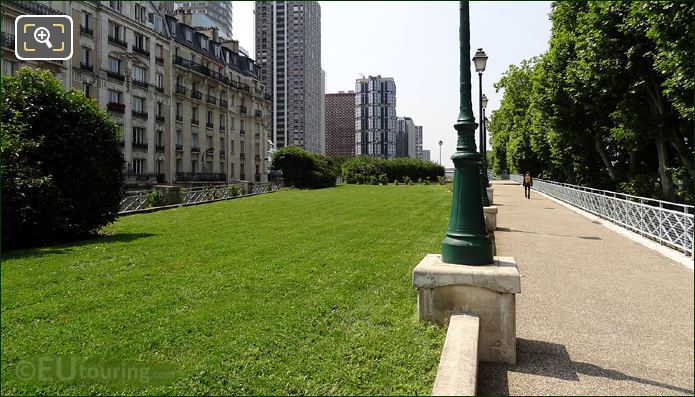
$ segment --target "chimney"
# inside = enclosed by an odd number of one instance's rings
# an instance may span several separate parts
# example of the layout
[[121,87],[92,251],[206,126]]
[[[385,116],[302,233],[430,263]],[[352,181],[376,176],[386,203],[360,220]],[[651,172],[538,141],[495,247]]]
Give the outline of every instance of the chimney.
[[188,9],[179,8],[179,9],[174,10],[173,14],[179,22],[190,26],[192,25],[192,10]]
[[195,30],[204,34],[213,41],[219,42],[219,29],[216,27],[196,27]]
[[221,41],[222,45],[222,47],[226,48],[238,54],[239,52],[239,43],[237,40],[227,39]]

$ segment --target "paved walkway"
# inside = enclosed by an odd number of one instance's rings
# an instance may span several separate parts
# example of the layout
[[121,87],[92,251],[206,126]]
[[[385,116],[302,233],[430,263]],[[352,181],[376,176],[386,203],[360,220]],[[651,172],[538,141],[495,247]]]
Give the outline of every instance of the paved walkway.
[[498,255],[516,257],[522,277],[522,292],[517,297],[517,366],[480,364],[478,394],[531,395],[693,395],[694,305],[693,271],[534,192],[529,200],[525,199],[520,185],[494,185],[494,203],[499,206],[498,229],[495,234]]

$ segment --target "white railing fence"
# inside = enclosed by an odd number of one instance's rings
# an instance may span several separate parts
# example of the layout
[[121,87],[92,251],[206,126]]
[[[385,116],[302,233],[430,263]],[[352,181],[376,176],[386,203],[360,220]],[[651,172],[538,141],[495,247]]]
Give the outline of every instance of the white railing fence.
[[119,214],[129,213],[135,211],[147,209],[154,209],[174,205],[187,205],[203,203],[252,195],[275,192],[283,188],[282,180],[273,182],[238,182],[232,184],[190,188],[181,188],[177,199],[170,202],[172,199],[162,192],[156,190],[148,191],[135,191],[126,193],[121,201]]
[[[678,250],[689,256],[693,256],[694,206],[681,204],[615,192],[538,179],[533,179],[533,189],[565,202],[658,242],[665,245]],[[509,179],[522,184],[523,176],[518,174],[510,174]]]

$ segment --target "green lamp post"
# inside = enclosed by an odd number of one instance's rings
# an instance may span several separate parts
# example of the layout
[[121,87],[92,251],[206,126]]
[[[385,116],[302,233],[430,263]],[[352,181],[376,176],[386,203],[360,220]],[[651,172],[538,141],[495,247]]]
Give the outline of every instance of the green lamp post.
[[483,126],[483,113],[487,103],[487,98],[482,91],[482,75],[485,70],[488,57],[482,48],[478,48],[473,58],[474,65],[479,77],[479,113],[481,122],[479,130],[479,139],[478,141],[480,145],[479,151],[483,157],[480,167],[481,178],[481,189],[483,206],[488,206],[490,205],[486,189],[488,186],[486,163],[485,154]]
[[473,113],[471,99],[470,45],[469,6],[468,1],[460,1],[460,109],[457,121],[454,126],[458,135],[456,151],[451,157],[455,166],[451,214],[446,236],[442,244],[442,259],[443,263],[473,265],[487,265],[493,263],[492,245],[486,230],[483,212],[480,169],[482,157],[477,151],[474,137],[477,126]]

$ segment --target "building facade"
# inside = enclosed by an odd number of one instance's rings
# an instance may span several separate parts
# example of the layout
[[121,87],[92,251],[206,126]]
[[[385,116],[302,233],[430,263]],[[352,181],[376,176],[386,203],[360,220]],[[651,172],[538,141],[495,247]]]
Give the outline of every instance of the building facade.
[[261,78],[272,97],[271,126],[268,132],[268,139],[272,140],[276,148],[294,145],[316,153],[322,153],[322,120],[321,107],[323,101],[321,59],[321,6],[315,1],[256,1],[255,6],[255,31],[256,58],[261,68]]
[[355,156],[355,91],[341,92],[325,94],[325,127],[326,155],[338,155]]
[[430,150],[423,150],[422,153],[422,160],[429,161],[431,161],[431,154]]
[[[252,60],[235,52],[237,42],[220,42],[214,29],[199,31],[184,22],[191,14],[163,15],[151,1],[49,2],[55,9],[37,2],[3,2],[3,74],[12,74],[21,66],[48,69],[68,88],[78,89],[104,107],[119,127],[122,151],[126,162],[126,187],[132,189],[148,188],[157,183],[186,185],[202,183],[222,183],[240,180],[267,181],[267,162],[263,161],[267,145],[262,133],[267,126],[270,103],[264,95],[258,67]],[[4,30],[10,26],[14,27],[14,18],[22,14],[69,14],[73,20],[73,58],[67,61],[20,61],[15,58],[13,30]]]
[[386,78],[369,76],[368,78],[357,79],[355,87],[355,155],[362,155],[390,159],[396,157],[396,85],[393,78]]
[[415,126],[415,158],[419,159],[423,159],[423,135],[422,126]]
[[231,1],[188,1],[186,2],[162,1],[157,3],[160,9],[167,13],[172,13],[178,9],[186,10],[191,12],[191,25],[201,27],[218,27],[220,37],[228,39],[233,39],[233,7]]
[[416,139],[417,129],[411,117],[397,117],[396,140],[396,157],[405,157],[416,158]]

